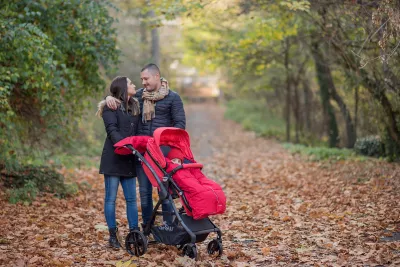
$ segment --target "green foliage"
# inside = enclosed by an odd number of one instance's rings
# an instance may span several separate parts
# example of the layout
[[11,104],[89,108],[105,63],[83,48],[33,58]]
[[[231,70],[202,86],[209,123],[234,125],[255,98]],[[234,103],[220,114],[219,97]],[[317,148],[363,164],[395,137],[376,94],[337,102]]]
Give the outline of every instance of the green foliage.
[[74,184],[66,184],[63,176],[50,167],[46,166],[20,165],[17,163],[12,166],[4,166],[1,172],[1,181],[6,188],[10,188],[9,193],[10,199],[9,197],[10,202],[15,203],[20,201],[28,203],[35,199],[36,195],[40,192],[52,193],[59,197],[64,197],[72,195],[78,192],[78,185]]
[[285,136],[285,126],[284,121],[279,117],[267,111],[265,102],[258,100],[249,101],[241,100],[233,100],[227,103],[227,108],[225,114],[227,118],[235,121],[242,124],[245,129],[248,130],[254,131],[257,135],[265,137],[271,137],[280,140]]
[[16,148],[17,141],[26,146],[39,143],[60,143],[60,137],[65,137],[63,141],[67,144],[72,140],[73,134],[77,128],[75,123],[86,107],[91,104],[86,98],[102,91],[105,85],[102,79],[99,66],[108,72],[118,61],[119,52],[116,48],[115,31],[112,27],[114,20],[108,13],[108,1],[96,1],[74,0],[70,1],[54,0],[29,0],[17,1],[13,0],[0,4],[0,81],[0,141],[1,159],[8,158],[10,153]]
[[28,204],[35,200],[36,197],[39,192],[39,191],[34,181],[30,180],[26,181],[23,187],[12,189],[8,191],[9,195],[9,202],[13,204],[20,202],[25,203],[23,204]]
[[[196,65],[200,69],[213,71],[219,67],[227,71],[228,77],[237,90],[256,90],[269,88],[267,80],[273,78],[267,72],[272,72],[278,66],[274,63],[284,60],[280,50],[282,41],[287,37],[296,35],[301,24],[298,17],[294,15],[293,10],[307,10],[308,1],[273,1],[267,4],[263,1],[240,1],[243,7],[243,11],[234,5],[214,4],[206,5],[204,12],[200,11],[186,19],[184,36],[186,46],[190,49],[185,54],[184,62]],[[213,11],[207,13],[207,8]]]
[[287,149],[294,154],[299,154],[305,156],[311,161],[332,160],[339,160],[354,159],[363,160],[363,157],[357,157],[354,151],[349,149],[330,148],[326,147],[309,147],[298,144],[294,144],[286,143],[282,145]]
[[[393,159],[399,156],[400,146],[393,141],[400,138],[399,110],[400,106],[398,53],[398,30],[400,4],[394,1],[375,1],[376,5],[366,7],[358,1],[347,3],[324,0],[318,1],[276,0],[269,1],[254,0],[242,0],[231,3],[206,4],[203,9],[183,19],[185,44],[189,50],[184,55],[183,62],[187,65],[193,65],[205,72],[220,72],[219,86],[227,97],[248,99],[251,104],[256,95],[267,100],[267,109],[284,111],[286,106],[290,107],[291,116],[284,119],[289,120],[293,137],[293,128],[297,127],[296,139],[301,143],[311,144],[329,142],[331,146],[352,146],[355,130],[360,136],[375,135],[380,136],[385,145],[384,154]],[[228,117],[242,123],[246,129],[251,129],[262,135],[270,136],[279,135],[280,131],[267,131],[262,122],[266,120],[261,115],[247,114],[245,119],[228,108]],[[311,52],[320,44],[320,58]],[[386,138],[386,128],[397,137]],[[318,89],[317,77],[321,83],[322,91]],[[321,63],[315,70],[315,62]]]
[[292,0],[290,1],[281,1],[280,3],[281,5],[286,7],[290,9],[290,10],[309,11],[310,9],[310,2],[306,0],[307,1],[300,1]]
[[400,157],[400,145],[391,138],[387,130],[381,139],[379,136],[370,136],[362,138],[357,139],[357,142],[355,143],[354,150],[359,154],[372,157],[385,158],[390,162],[397,161]]
[[385,152],[384,145],[379,137],[375,136],[370,136],[362,138],[357,139],[357,140],[354,146],[354,150],[359,154],[372,157],[380,157],[384,156]]
[[24,157],[20,157],[19,160],[28,164],[31,164],[35,166],[46,165],[57,167],[63,166],[67,168],[79,168],[77,169],[94,167],[95,168],[99,167],[99,157],[101,153],[102,146],[100,145],[89,147],[85,146],[81,147],[81,150],[74,150],[73,153],[68,153],[62,152],[58,153],[50,152],[49,150],[37,151],[33,152],[31,155]]

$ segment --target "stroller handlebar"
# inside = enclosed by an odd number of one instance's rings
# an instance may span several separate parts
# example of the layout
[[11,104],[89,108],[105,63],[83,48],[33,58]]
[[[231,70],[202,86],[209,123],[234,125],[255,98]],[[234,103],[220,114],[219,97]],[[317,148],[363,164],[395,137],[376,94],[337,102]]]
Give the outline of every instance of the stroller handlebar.
[[183,169],[192,168],[203,168],[203,164],[197,163],[189,163],[187,164],[182,164]]
[[132,145],[128,144],[124,146],[126,147],[132,151],[133,153],[134,154],[138,154],[136,153],[137,151]]
[[129,145],[125,145],[125,147],[129,148],[133,153],[135,155],[146,165],[155,178],[159,187],[159,195],[160,199],[166,199],[168,195],[168,193],[165,187],[158,177],[156,173],[149,163],[146,160],[141,153],[138,152],[132,145],[128,144]]

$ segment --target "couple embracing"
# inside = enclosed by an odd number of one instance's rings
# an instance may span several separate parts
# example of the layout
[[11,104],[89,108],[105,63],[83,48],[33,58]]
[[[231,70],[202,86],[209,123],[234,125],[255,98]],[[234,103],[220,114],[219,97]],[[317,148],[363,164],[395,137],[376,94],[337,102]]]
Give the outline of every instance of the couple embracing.
[[[185,129],[186,121],[182,100],[177,93],[169,89],[168,82],[162,78],[158,66],[154,64],[148,64],[141,71],[141,77],[143,88],[138,90],[128,77],[115,77],[110,86],[110,96],[99,103],[97,114],[103,118],[107,137],[105,141],[100,164],[100,173],[104,174],[105,190],[104,212],[110,235],[109,246],[117,249],[121,247],[117,237],[117,229],[115,210],[115,205],[119,184],[121,184],[125,198],[128,222],[130,231],[138,230],[138,211],[136,199],[136,176],[138,181],[143,223],[144,225],[150,220],[153,208],[152,195],[152,186],[140,163],[134,155],[124,156],[115,154],[113,145],[124,138],[131,136],[152,136],[154,131],[160,127],[173,127]],[[171,205],[166,201],[162,206],[163,211],[171,211]],[[165,215],[164,220],[166,224],[172,223],[171,215]],[[161,148],[164,154],[168,154],[168,148]]]

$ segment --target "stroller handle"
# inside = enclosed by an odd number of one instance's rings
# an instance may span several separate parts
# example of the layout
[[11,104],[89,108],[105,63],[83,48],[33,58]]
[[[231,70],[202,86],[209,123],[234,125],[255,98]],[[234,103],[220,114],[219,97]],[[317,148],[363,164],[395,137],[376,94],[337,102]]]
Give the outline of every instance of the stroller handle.
[[165,187],[162,183],[158,177],[156,173],[152,167],[142,155],[142,154],[137,151],[132,145],[129,144],[124,146],[126,147],[132,151],[132,154],[136,155],[144,164],[148,167],[152,174],[155,178],[159,187],[159,195],[161,199],[166,199],[168,195],[168,193]]
[[133,154],[137,154],[138,151],[137,151],[132,145],[128,144],[124,146],[131,150]]
[[194,168],[203,168],[203,164],[197,163],[188,163],[186,164],[182,164],[183,169]]

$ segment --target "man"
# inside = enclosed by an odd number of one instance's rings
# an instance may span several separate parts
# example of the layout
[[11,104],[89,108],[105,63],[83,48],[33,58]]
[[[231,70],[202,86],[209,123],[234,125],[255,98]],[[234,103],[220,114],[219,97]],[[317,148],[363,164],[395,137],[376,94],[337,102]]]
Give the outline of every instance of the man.
[[[152,136],[155,130],[160,127],[173,127],[185,129],[186,123],[186,119],[182,101],[179,95],[168,88],[168,84],[165,79],[161,78],[161,74],[157,65],[153,64],[147,64],[141,71],[141,77],[143,88],[139,89],[135,96],[139,101],[141,113],[141,119],[139,122],[137,135]],[[143,169],[139,161],[136,166],[136,170],[139,184],[139,190],[141,202],[143,224],[146,224],[151,218],[153,208],[152,197],[152,186]],[[120,102],[111,96],[107,96],[106,99],[107,106],[112,109],[116,109]],[[162,205],[162,211],[171,211],[171,208],[166,199]],[[164,220],[168,224],[172,224],[172,216],[164,216]],[[165,155],[169,152],[167,147],[161,149]]]

